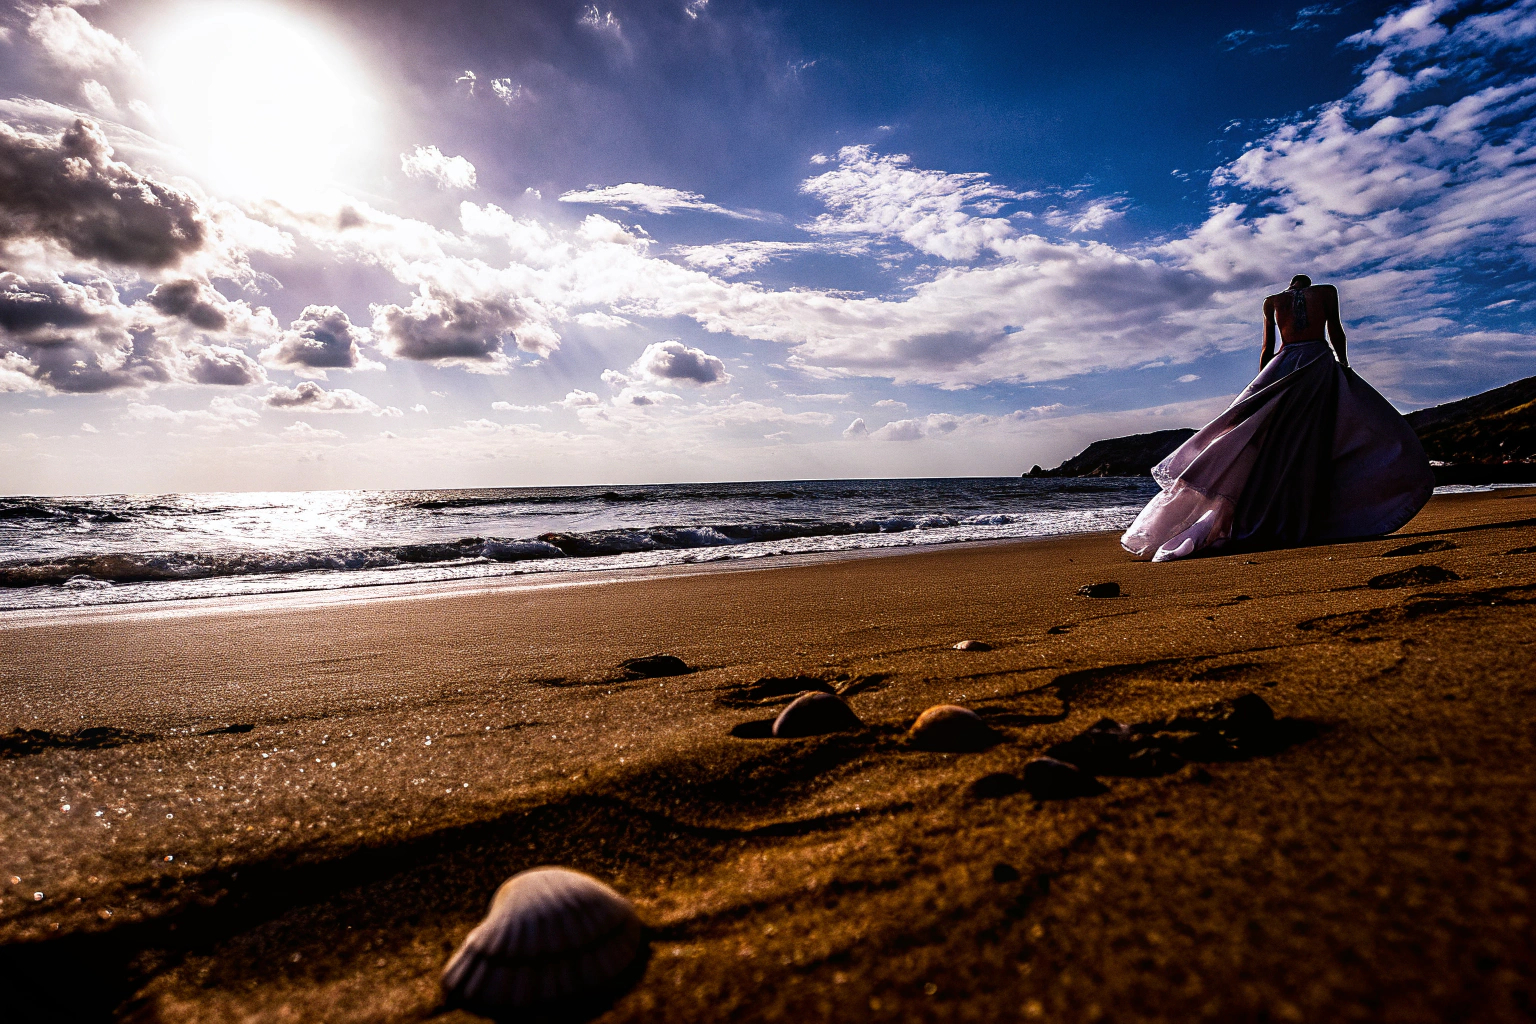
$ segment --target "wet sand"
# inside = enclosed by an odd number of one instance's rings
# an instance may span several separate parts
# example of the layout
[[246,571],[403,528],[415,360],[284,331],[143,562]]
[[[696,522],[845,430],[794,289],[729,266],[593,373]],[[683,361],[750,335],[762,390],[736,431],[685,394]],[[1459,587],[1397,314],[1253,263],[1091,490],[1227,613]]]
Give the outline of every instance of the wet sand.
[[[438,1007],[437,973],[507,875],[547,862],[589,870],[633,898],[652,932],[647,972],[603,1020],[1516,1021],[1534,1017],[1536,490],[1440,497],[1394,538],[1155,566],[1128,562],[1110,534],[610,579],[598,586],[516,587],[397,600],[270,601],[0,620],[0,1015],[9,1020],[469,1021]],[[1136,723],[1251,691],[1302,727],[1285,748],[1143,778],[1106,778],[1106,795],[1040,803],[1024,792],[983,799],[968,788],[985,774],[1010,771],[1105,716]],[[813,675],[844,691],[867,729],[804,740],[741,739],[731,729],[774,716],[787,698],[752,699],[759,678]],[[902,744],[903,729],[927,706],[948,701],[977,709],[1004,738],[979,754],[924,753]],[[664,651],[697,671],[664,679],[623,679],[622,660]],[[1121,598],[1078,597],[1082,584],[1118,581]],[[950,649],[970,637],[994,646],[983,653]]]

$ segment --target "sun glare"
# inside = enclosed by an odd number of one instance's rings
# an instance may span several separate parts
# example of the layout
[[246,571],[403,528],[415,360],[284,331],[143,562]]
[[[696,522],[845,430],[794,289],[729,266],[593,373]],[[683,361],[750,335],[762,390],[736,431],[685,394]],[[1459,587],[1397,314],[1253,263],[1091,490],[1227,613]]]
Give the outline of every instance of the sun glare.
[[157,106],[179,142],[218,187],[250,195],[282,195],[316,190],[342,177],[364,152],[372,135],[374,108],[362,73],[346,47],[313,25],[277,7],[251,4],[200,4],[185,8],[163,35],[161,45],[151,53],[150,72],[158,84]]

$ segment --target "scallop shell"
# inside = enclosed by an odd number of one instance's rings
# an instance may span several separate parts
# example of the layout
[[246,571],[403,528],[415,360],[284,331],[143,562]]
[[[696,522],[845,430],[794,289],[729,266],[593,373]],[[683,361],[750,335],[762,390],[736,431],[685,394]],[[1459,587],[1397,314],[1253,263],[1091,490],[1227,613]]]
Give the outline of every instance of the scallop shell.
[[928,709],[918,717],[908,734],[908,743],[924,750],[952,752],[969,752],[981,750],[996,743],[999,737],[979,716],[969,709],[954,705],[938,705]]
[[803,694],[786,707],[775,719],[772,729],[773,736],[780,738],[803,737],[860,728],[863,723],[844,700],[834,694],[812,691]]
[[562,1009],[616,993],[625,974],[636,961],[643,947],[642,925],[630,901],[598,880],[580,872],[557,867],[539,867],[517,874],[499,887],[486,918],[469,934],[444,969],[442,983],[447,1004],[499,1019],[515,1011]]

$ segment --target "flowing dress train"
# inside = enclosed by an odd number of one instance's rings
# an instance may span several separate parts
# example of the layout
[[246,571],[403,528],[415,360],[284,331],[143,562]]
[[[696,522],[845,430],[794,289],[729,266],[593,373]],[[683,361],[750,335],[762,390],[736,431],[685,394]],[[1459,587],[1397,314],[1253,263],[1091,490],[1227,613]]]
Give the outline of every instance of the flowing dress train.
[[1137,558],[1165,561],[1224,546],[1266,547],[1387,534],[1406,524],[1428,500],[1435,484],[1428,460],[1412,428],[1381,395],[1355,373],[1341,367],[1324,340],[1285,344],[1227,410],[1189,439],[1151,471],[1161,489],[1122,537],[1122,545]]

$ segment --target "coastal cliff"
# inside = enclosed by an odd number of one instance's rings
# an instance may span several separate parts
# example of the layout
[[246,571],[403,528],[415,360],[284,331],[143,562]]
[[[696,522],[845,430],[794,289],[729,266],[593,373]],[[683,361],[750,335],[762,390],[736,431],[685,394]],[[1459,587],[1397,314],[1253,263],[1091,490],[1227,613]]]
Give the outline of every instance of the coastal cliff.
[[1193,428],[1179,428],[1096,441],[1078,455],[1066,461],[1056,468],[1048,470],[1036,465],[1025,476],[1033,478],[1060,477],[1148,476],[1154,466],[1195,433]]

